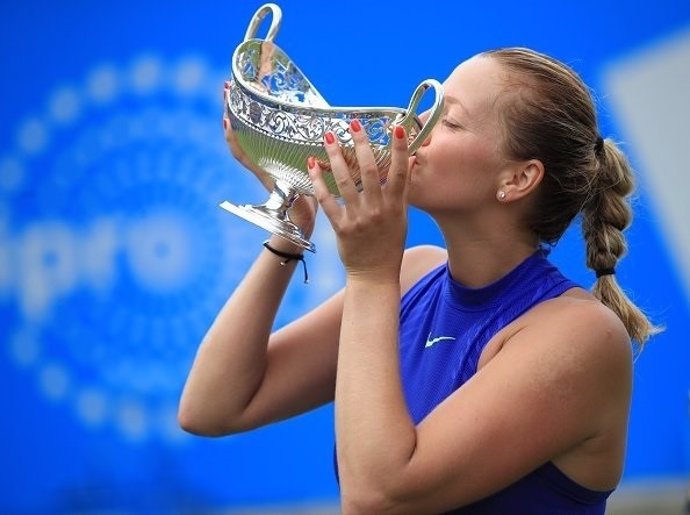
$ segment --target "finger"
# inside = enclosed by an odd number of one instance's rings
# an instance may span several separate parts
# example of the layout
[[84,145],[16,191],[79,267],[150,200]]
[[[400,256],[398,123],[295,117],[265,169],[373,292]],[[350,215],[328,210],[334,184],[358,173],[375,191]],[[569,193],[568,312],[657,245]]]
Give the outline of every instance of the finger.
[[229,81],[225,81],[223,85],[223,112],[226,113],[229,107],[228,104],[228,96],[230,92],[230,83]]
[[223,87],[223,104],[222,119],[223,129],[225,134],[226,140],[230,141],[229,140],[228,130],[230,125],[229,114],[228,97],[230,85],[230,81],[225,81]]
[[324,137],[325,147],[329,159],[332,172],[337,186],[341,196],[347,203],[352,204],[358,202],[358,194],[357,189],[351,177],[349,168],[341,152],[339,143],[333,132],[327,131]]
[[379,171],[371,147],[368,137],[361,124],[358,119],[353,119],[350,124],[350,131],[353,139],[355,152],[360,170],[360,175],[362,183],[364,198],[369,201],[375,201],[381,198],[381,188],[379,176]]
[[323,178],[323,171],[314,157],[310,156],[307,161],[308,171],[314,190],[314,196],[319,205],[321,205],[324,212],[332,225],[334,225],[340,217],[342,209],[338,204],[336,200],[329,190]]
[[404,196],[407,190],[409,171],[409,154],[407,136],[405,129],[401,126],[396,126],[393,131],[392,145],[391,165],[388,174],[388,178],[385,190],[395,196]]

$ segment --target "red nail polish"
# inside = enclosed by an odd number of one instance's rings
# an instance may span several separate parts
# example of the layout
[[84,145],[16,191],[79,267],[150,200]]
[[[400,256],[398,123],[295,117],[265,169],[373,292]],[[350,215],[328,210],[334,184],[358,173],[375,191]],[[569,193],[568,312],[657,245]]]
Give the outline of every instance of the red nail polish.
[[307,165],[309,169],[311,169],[315,167],[315,160],[314,156],[309,156],[307,160]]
[[357,119],[353,119],[350,123],[350,128],[351,126],[352,131],[356,132],[360,132],[362,128],[361,124],[360,123]]
[[224,130],[227,130],[228,126],[228,122],[227,118],[223,118],[223,126]]
[[332,144],[335,142],[335,138],[332,132],[331,133],[330,131],[325,133],[325,139],[328,144]]
[[403,139],[405,136],[405,131],[403,127],[401,126],[396,126],[394,130],[394,134],[396,138],[401,139]]

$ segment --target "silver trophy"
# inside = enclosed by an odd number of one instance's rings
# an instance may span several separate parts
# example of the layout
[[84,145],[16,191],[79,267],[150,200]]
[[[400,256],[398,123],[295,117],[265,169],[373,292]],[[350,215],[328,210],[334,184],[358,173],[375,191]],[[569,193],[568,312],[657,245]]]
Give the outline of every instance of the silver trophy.
[[[369,139],[383,184],[391,159],[390,148],[392,128],[401,124],[408,133],[410,154],[415,152],[425,140],[440,116],[443,108],[443,88],[436,80],[426,79],[414,91],[407,109],[384,107],[331,107],[288,56],[273,41],[280,26],[282,15],[280,8],[274,4],[264,4],[253,16],[242,43],[235,49],[232,59],[231,87],[225,108],[238,143],[247,156],[274,179],[274,187],[267,202],[262,205],[235,205],[227,201],[221,202],[220,207],[245,219],[310,251],[315,252],[315,245],[305,238],[298,226],[289,220],[288,210],[299,195],[313,195],[314,191],[307,170],[307,157],[314,156],[325,171],[324,178],[332,195],[339,195],[323,142],[325,133],[331,131],[338,139],[355,183],[360,187],[360,173],[349,128],[350,121],[358,118]],[[414,114],[427,89],[434,89],[435,99],[424,123]],[[273,14],[266,39],[255,38],[256,32],[262,20],[269,13]]]

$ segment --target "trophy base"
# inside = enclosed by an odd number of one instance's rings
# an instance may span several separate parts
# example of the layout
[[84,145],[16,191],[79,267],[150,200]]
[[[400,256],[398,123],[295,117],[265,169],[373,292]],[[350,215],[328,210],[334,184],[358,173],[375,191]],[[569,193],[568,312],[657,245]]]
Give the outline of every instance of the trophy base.
[[281,216],[283,214],[278,210],[269,208],[264,205],[235,205],[227,201],[223,201],[219,207],[244,219],[268,231],[273,234],[281,237],[306,250],[312,252],[316,252],[315,245],[305,238],[300,228],[288,219]]

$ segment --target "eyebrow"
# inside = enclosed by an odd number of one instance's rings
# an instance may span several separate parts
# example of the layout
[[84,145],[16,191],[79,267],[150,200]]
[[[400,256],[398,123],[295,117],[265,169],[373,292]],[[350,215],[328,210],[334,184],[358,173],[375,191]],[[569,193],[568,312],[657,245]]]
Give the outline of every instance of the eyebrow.
[[445,95],[444,99],[447,105],[458,105],[463,110],[465,114],[469,113],[467,109],[461,101],[457,98],[452,96],[446,95]]

